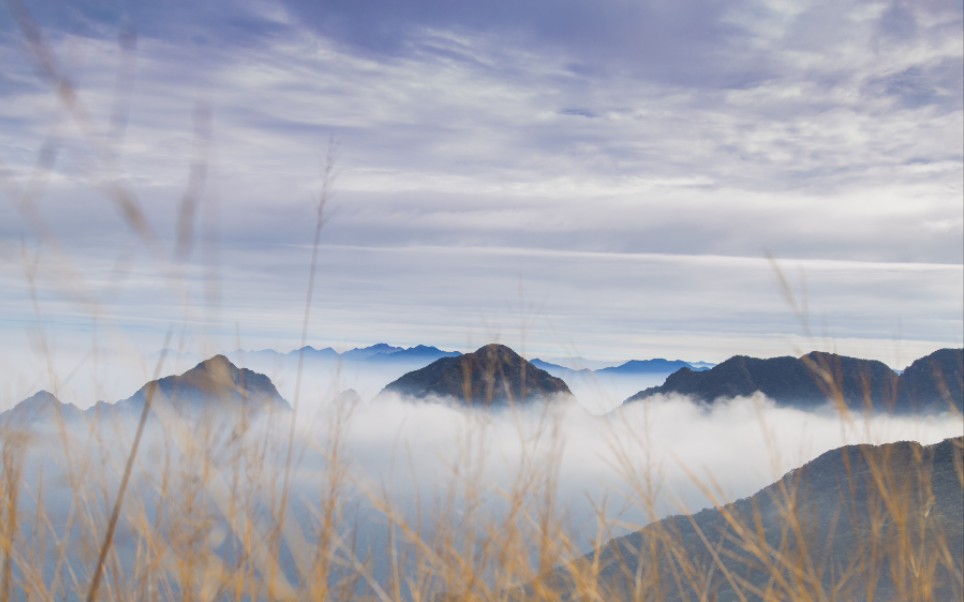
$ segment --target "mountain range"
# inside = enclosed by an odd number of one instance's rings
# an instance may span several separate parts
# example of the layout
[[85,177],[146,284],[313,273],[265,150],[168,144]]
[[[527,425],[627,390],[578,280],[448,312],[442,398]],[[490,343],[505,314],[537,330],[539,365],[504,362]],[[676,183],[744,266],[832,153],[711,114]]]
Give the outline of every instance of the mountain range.
[[[552,588],[563,599],[581,583],[594,579],[602,599],[681,600],[705,599],[724,600],[910,600],[914,599],[961,600],[964,593],[960,575],[964,557],[964,442],[960,437],[927,446],[914,442],[848,446],[832,450],[803,465],[748,498],[685,516],[672,516],[604,544],[598,550],[566,566],[560,567],[508,598],[523,599],[535,588]],[[930,592],[930,597],[919,598],[921,592]]]
[[367,347],[351,349],[340,353],[330,347],[318,348],[307,346],[287,352],[281,352],[270,349],[252,351],[236,350],[230,354],[232,358],[243,363],[248,358],[283,360],[297,359],[301,357],[308,360],[316,360],[332,362],[363,362],[392,363],[431,362],[444,357],[459,356],[459,352],[442,350],[433,346],[419,345],[407,348],[395,346],[384,343],[379,343]]
[[21,402],[11,409],[0,414],[0,425],[27,427],[41,423],[50,424],[59,419],[67,423],[80,422],[87,418],[98,418],[120,416],[139,416],[149,397],[155,410],[170,410],[189,418],[209,413],[229,415],[237,412],[256,413],[290,410],[290,404],[280,395],[268,376],[235,365],[223,355],[216,355],[180,375],[172,375],[148,382],[131,396],[115,403],[99,402],[84,412],[72,404],[62,402],[49,392],[41,391]]
[[627,404],[656,395],[686,395],[706,403],[712,403],[718,399],[762,393],[781,405],[800,407],[815,407],[829,402],[856,409],[869,408],[882,411],[915,412],[919,411],[964,410],[964,368],[964,349],[942,349],[917,360],[899,375],[880,361],[860,359],[822,352],[812,352],[798,358],[788,356],[764,359],[737,355],[703,372],[683,368],[669,376],[662,385],[644,390],[626,399]]
[[[355,388],[364,399],[372,399],[389,383],[412,371],[422,368],[441,358],[460,356],[461,352],[444,350],[431,345],[418,345],[407,348],[383,343],[339,352],[330,347],[306,346],[289,351],[266,349],[245,351],[240,348],[226,354],[235,364],[279,377],[277,383],[283,394],[291,398],[298,394],[292,387],[295,381],[294,374],[301,367],[301,391]],[[661,384],[669,374],[680,368],[703,369],[708,365],[704,362],[684,362],[679,360],[635,359],[616,365],[571,356],[553,360],[531,359],[532,364],[565,381],[577,397],[595,407],[594,413],[602,413],[616,406],[629,396],[641,390]],[[184,370],[204,359],[196,354],[167,349],[164,353],[165,364]],[[160,351],[152,359],[160,359]],[[283,372],[290,378],[280,378]]]
[[668,360],[659,358],[644,360],[630,360],[616,366],[612,366],[596,369],[583,368],[575,369],[536,358],[531,360],[532,364],[555,376],[562,378],[571,377],[576,375],[613,376],[658,375],[666,376],[684,368],[699,371],[707,369],[706,366],[712,366],[703,362],[692,363],[679,360]]
[[[814,351],[798,358],[782,357],[763,359],[737,355],[707,370],[683,366],[668,376],[662,385],[645,389],[625,400],[632,403],[657,395],[682,394],[708,404],[718,399],[762,393],[780,405],[813,408],[830,402],[852,408],[899,412],[964,411],[964,349],[942,349],[915,361],[900,374],[880,362]],[[415,398],[448,397],[467,404],[494,405],[573,393],[565,381],[542,368],[548,364],[534,359],[531,363],[504,345],[491,344],[465,355],[424,346],[403,349],[383,344],[340,354],[331,350],[307,348],[292,353],[348,356],[350,361],[398,362],[397,355],[420,366],[389,383],[382,391]],[[180,413],[237,410],[249,412],[291,409],[268,376],[247,368],[240,368],[221,354],[201,362],[186,372],[149,382],[131,396],[112,404],[100,402],[84,412],[42,390],[0,415],[0,423],[27,424],[56,417],[58,412],[65,421],[103,414],[139,414],[148,395],[155,395],[159,402]],[[651,360],[629,362],[617,367],[595,371],[602,374],[649,373],[686,363],[678,361]],[[576,375],[592,372],[569,370]]]

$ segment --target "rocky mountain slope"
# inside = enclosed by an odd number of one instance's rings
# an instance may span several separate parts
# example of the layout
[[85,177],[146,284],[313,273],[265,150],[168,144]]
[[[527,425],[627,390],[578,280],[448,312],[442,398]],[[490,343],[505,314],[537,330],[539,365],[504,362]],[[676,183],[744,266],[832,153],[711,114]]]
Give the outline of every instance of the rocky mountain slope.
[[926,447],[914,442],[848,446],[825,453],[748,498],[691,515],[670,517],[604,544],[597,552],[556,570],[512,596],[519,600],[535,587],[555,589],[564,600],[577,583],[595,582],[601,599],[686,600],[698,599],[731,600],[866,599],[881,600],[961,600],[964,548],[964,441],[959,437]]

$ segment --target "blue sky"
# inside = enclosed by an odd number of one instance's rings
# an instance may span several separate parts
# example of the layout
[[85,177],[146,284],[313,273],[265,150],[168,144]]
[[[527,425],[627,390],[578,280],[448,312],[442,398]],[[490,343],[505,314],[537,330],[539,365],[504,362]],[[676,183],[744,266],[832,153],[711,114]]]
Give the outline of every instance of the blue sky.
[[[498,339],[534,355],[621,359],[659,356],[716,362],[736,353],[766,356],[826,349],[881,359],[897,367],[938,347],[961,345],[964,337],[964,140],[962,6],[950,2],[615,1],[448,2],[439,0],[232,2],[11,2],[0,7],[0,353],[23,362],[118,349],[144,353],[159,348],[170,327],[181,345],[196,351],[270,347],[286,350],[299,345],[317,206],[326,163],[333,165],[307,343],[344,348],[381,341],[467,349]],[[797,297],[804,320],[785,298],[770,255]],[[36,23],[51,63],[24,41]],[[67,78],[76,96],[58,96],[50,69]],[[143,216],[143,228],[132,228],[131,211]]]

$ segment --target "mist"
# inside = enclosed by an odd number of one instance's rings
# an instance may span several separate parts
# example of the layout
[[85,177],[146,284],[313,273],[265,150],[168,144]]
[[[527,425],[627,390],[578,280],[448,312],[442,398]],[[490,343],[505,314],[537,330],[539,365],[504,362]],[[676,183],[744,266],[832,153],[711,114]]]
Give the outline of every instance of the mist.
[[[746,497],[824,452],[848,444],[915,440],[927,445],[963,433],[960,415],[899,416],[861,413],[842,415],[831,407],[810,411],[779,407],[762,395],[718,401],[710,407],[679,396],[656,396],[598,416],[586,409],[594,403],[565,398],[507,408],[472,408],[445,399],[411,400],[385,394],[356,403],[319,395],[318,403],[302,405],[295,416],[282,412],[252,420],[241,430],[228,419],[220,427],[161,413],[149,423],[137,457],[117,536],[117,548],[132,552],[148,523],[195,529],[199,547],[225,562],[238,553],[239,519],[228,510],[243,502],[252,511],[248,520],[267,537],[281,500],[287,499],[289,528],[310,542],[318,533],[321,511],[331,499],[337,503],[336,528],[361,562],[369,562],[374,580],[386,579],[392,570],[389,550],[408,550],[416,537],[430,543],[445,534],[465,539],[504,523],[528,525],[547,513],[565,536],[569,557],[588,552],[595,542],[621,535],[671,514],[683,514]],[[134,416],[108,424],[41,426],[21,449],[24,480],[19,500],[25,535],[42,509],[51,530],[70,541],[68,559],[88,568],[90,550],[101,537],[135,429]],[[298,564],[285,555],[284,571],[296,580]],[[71,515],[85,515],[84,529],[71,528]],[[14,442],[8,433],[3,439],[5,450]],[[119,567],[136,557],[122,555]]]
[[[709,407],[684,397],[655,397],[643,402],[626,404],[606,415],[593,415],[579,402],[571,399],[506,409],[463,408],[441,400],[415,402],[385,395],[354,407],[345,422],[343,445],[353,474],[376,491],[387,491],[403,504],[417,497],[430,500],[432,493],[444,490],[454,478],[473,469],[474,485],[495,497],[510,490],[522,472],[531,471],[528,478],[550,480],[558,487],[558,505],[580,537],[593,536],[597,509],[605,505],[608,519],[639,525],[670,514],[687,513],[750,495],[790,471],[826,451],[848,444],[915,440],[927,445],[964,432],[959,415],[905,416],[858,414],[843,416],[830,406],[814,412],[779,407],[762,395],[720,401]],[[331,424],[331,414],[324,413],[301,427],[300,435],[315,443]]]

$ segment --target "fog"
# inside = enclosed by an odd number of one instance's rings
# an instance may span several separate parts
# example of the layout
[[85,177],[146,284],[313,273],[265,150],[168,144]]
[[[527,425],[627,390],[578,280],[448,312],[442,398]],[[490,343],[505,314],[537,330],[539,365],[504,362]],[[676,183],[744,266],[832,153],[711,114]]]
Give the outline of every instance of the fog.
[[[902,416],[859,414],[843,416],[829,407],[815,412],[779,407],[763,396],[722,400],[708,407],[682,397],[655,397],[596,416],[582,402],[569,398],[504,409],[467,408],[444,399],[413,400],[383,395],[354,404],[322,396],[317,403],[304,405],[294,420],[285,412],[226,429],[161,412],[149,425],[138,455],[117,536],[118,548],[133,551],[144,524],[167,517],[171,530],[185,519],[201,545],[223,559],[238,552],[234,536],[242,530],[230,509],[242,503],[252,510],[251,524],[270,533],[270,508],[278,508],[288,466],[289,527],[311,542],[326,500],[338,500],[337,530],[355,543],[353,553],[370,564],[375,579],[386,578],[390,569],[386,549],[411,545],[411,540],[391,543],[389,525],[405,524],[426,541],[454,528],[456,539],[501,523],[516,500],[524,511],[515,521],[547,511],[571,543],[570,556],[589,550],[597,537],[604,541],[671,514],[687,513],[747,496],[822,453],[845,444],[914,440],[927,444],[963,434],[960,415]],[[27,526],[43,511],[50,529],[71,542],[69,559],[82,576],[103,530],[135,428],[133,417],[108,424],[37,427],[24,448],[20,511]],[[28,551],[39,545],[26,525],[22,535]],[[70,516],[79,514],[88,520],[69,534]],[[2,438],[5,449],[15,449],[9,431]],[[119,567],[134,561],[135,555],[122,555]],[[294,576],[294,564],[283,569]]]
[[[491,493],[510,490],[519,472],[532,463],[543,468],[534,477],[548,478],[555,470],[560,503],[581,535],[592,535],[594,508],[606,501],[608,518],[642,524],[654,516],[695,511],[712,504],[703,490],[710,489],[721,503],[749,495],[796,467],[829,450],[847,444],[913,440],[931,444],[964,431],[959,414],[921,417],[855,414],[844,418],[832,407],[814,412],[779,407],[761,395],[722,401],[708,408],[683,397],[660,397],[625,405],[607,415],[593,416],[578,401],[562,400],[519,408],[467,409],[437,400],[419,402],[384,396],[353,408],[346,423],[343,441],[352,474],[392,493],[401,503],[416,493],[427,499],[468,467],[476,469],[476,486]],[[330,424],[330,414],[322,414],[301,426],[300,435],[315,442]],[[653,493],[653,507],[649,507],[639,494]]]

